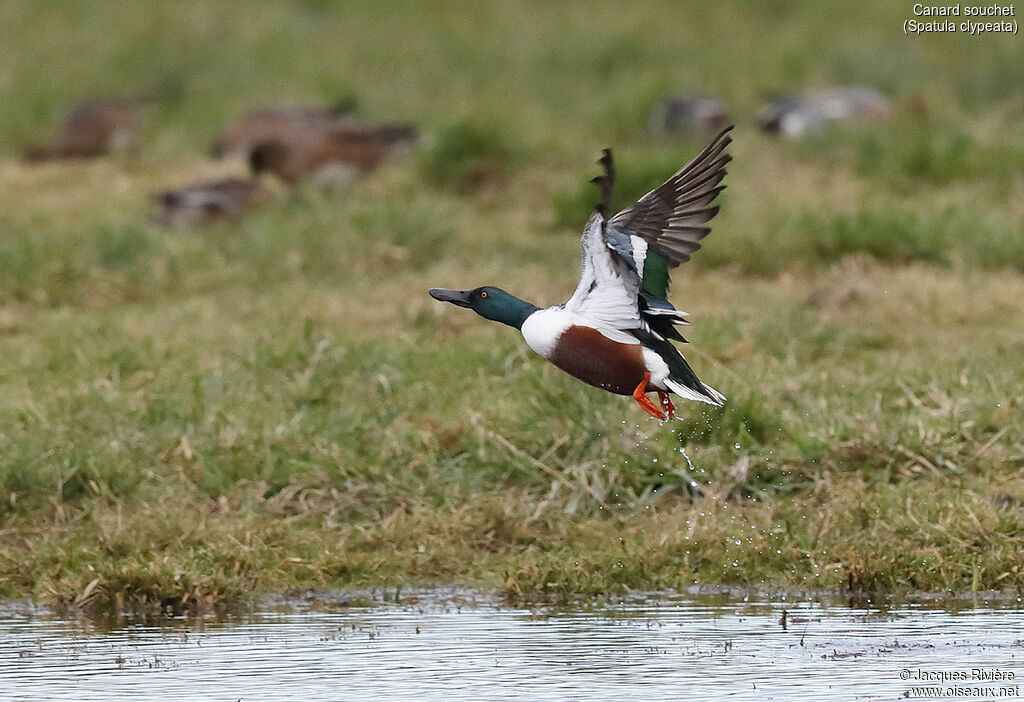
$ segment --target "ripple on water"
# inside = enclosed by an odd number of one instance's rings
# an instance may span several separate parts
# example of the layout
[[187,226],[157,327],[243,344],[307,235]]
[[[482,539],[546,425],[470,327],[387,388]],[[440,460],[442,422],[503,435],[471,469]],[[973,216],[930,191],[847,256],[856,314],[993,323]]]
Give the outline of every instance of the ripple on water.
[[[914,683],[901,680],[901,670],[950,671],[983,668],[1014,674],[1018,685],[1024,677],[1024,629],[1019,610],[978,608],[952,613],[932,605],[903,605],[883,611],[817,602],[738,601],[715,597],[651,595],[607,605],[582,608],[512,609],[484,596],[454,600],[444,593],[425,592],[401,604],[383,603],[373,607],[335,606],[321,600],[286,603],[240,620],[172,620],[156,625],[130,625],[104,632],[88,622],[61,620],[35,607],[0,608],[0,676],[5,700],[208,699],[212,700],[337,699],[551,700],[666,699],[821,700],[824,693],[842,699],[901,699]],[[965,682],[965,686],[1015,684]],[[779,623],[785,608],[786,629]]]

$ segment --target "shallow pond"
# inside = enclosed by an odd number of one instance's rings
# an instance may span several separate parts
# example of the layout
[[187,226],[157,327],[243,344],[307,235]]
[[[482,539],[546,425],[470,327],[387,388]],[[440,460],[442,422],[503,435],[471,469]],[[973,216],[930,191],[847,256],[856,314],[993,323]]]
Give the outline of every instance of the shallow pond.
[[124,623],[113,629],[85,620],[62,620],[36,607],[15,604],[0,608],[0,699],[9,700],[320,700],[431,699],[458,700],[824,700],[892,700],[910,698],[996,699],[1024,695],[1024,618],[1018,602],[997,606],[976,603],[960,611],[935,604],[905,604],[885,608],[834,601],[777,601],[660,593],[579,608],[511,608],[481,594],[430,591],[405,595],[400,602],[354,603],[339,595],[265,604],[250,615],[228,619],[170,619],[151,625]]

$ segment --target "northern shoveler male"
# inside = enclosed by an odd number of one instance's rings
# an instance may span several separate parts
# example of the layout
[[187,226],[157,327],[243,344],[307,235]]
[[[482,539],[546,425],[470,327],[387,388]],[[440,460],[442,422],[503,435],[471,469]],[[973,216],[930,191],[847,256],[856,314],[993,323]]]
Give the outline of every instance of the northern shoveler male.
[[[602,200],[587,223],[581,239],[582,271],[577,290],[566,303],[542,309],[491,285],[468,290],[430,289],[432,298],[472,309],[485,318],[517,328],[531,348],[560,369],[589,384],[617,394],[631,395],[650,416],[664,420],[675,416],[670,394],[720,407],[726,397],[700,381],[671,340],[686,342],[675,326],[689,324],[685,314],[668,302],[669,271],[690,258],[710,230],[707,224],[719,210],[712,203],[725,186],[720,185],[728,162],[731,125],[718,134],[705,149],[661,186],[643,196],[631,207],[608,219],[615,172],[611,152],[606,149],[600,162],[606,172],[592,181],[601,187]],[[657,391],[660,407],[646,395]]]

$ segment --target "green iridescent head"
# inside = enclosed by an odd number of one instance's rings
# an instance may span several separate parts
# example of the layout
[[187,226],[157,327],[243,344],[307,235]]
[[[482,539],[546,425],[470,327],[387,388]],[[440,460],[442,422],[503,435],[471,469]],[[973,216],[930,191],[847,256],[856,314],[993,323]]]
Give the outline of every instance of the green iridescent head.
[[492,286],[484,286],[469,290],[454,290],[435,288],[429,289],[429,294],[435,299],[473,310],[482,317],[520,329],[525,321],[531,314],[539,309],[536,305],[522,300],[499,288]]

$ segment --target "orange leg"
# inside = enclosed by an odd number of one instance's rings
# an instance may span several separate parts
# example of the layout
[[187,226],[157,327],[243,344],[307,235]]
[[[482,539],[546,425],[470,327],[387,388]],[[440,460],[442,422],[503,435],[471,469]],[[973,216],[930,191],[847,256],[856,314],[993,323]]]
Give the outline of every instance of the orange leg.
[[670,394],[666,391],[656,390],[662,407],[667,415],[668,419],[675,419],[675,414],[674,412],[675,408],[670,398]]
[[644,378],[634,391],[633,397],[643,410],[656,419],[663,420],[667,418],[667,415],[661,411],[658,407],[646,394],[646,389],[650,379],[650,372],[645,372]]

